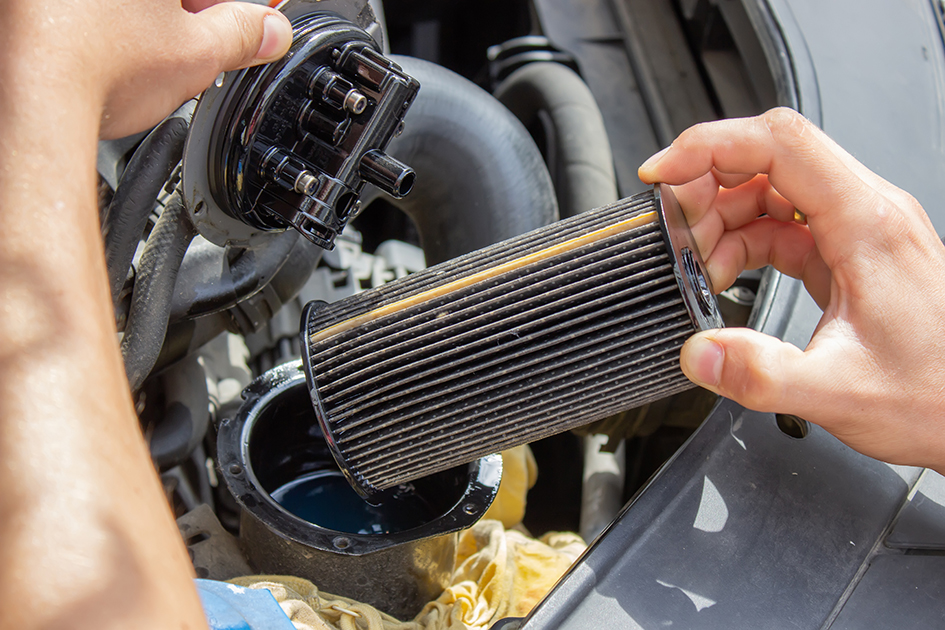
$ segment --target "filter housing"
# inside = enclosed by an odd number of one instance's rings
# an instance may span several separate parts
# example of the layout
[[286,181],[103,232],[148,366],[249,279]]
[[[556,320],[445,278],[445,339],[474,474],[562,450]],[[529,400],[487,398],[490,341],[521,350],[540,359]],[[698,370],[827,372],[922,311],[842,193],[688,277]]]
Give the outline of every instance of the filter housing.
[[311,302],[303,315],[303,362],[317,418],[336,460],[354,487],[365,497],[488,454],[574,428],[692,387],[679,368],[679,349],[695,331],[723,326],[705,269],[680,207],[668,185],[659,185],[652,190],[514,238],[332,304]]

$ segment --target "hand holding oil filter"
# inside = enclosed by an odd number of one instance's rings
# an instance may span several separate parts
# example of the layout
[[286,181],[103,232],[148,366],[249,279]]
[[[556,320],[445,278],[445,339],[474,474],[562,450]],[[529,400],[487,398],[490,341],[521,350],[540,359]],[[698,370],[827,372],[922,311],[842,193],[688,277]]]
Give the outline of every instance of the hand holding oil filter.
[[[805,350],[748,329],[729,329],[696,335],[682,350],[683,367],[697,382],[752,409],[795,414],[818,424],[860,452],[892,463],[927,466],[945,473],[945,341],[942,312],[945,307],[945,248],[924,210],[914,198],[867,169],[807,120],[792,110],[775,109],[759,117],[702,124],[681,134],[669,149],[640,168],[641,179],[674,184],[717,290],[724,290],[742,269],[772,265],[784,274],[800,279],[825,313]],[[806,217],[806,225],[796,220],[797,210]]]
[[722,326],[717,305],[689,229],[670,188],[662,187],[480,250],[333,304],[311,302],[303,315],[303,359],[318,420],[335,457],[352,484],[365,496],[488,454],[554,434],[692,387],[679,368],[679,349],[692,332]]

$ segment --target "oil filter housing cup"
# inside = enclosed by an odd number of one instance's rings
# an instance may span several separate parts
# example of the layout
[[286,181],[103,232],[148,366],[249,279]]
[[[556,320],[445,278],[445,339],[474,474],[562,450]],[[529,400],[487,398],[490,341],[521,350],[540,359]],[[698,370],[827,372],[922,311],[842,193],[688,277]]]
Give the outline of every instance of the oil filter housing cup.
[[723,326],[706,271],[677,200],[668,186],[659,184],[652,190],[514,238],[332,304],[311,302],[303,315],[303,361],[316,414],[332,453],[354,487],[363,497],[489,454],[580,426],[692,387],[679,368],[679,350],[693,332]]
[[223,419],[218,428],[217,454],[221,475],[240,507],[240,542],[253,571],[266,574],[291,575],[311,580],[325,591],[362,601],[404,620],[412,618],[450,584],[456,552],[457,531],[470,526],[484,514],[497,494],[502,472],[502,456],[493,455],[398,486],[383,505],[373,506],[362,500],[344,479],[328,449],[313,413],[300,361],[274,367],[257,378],[243,392],[243,402],[234,417]]

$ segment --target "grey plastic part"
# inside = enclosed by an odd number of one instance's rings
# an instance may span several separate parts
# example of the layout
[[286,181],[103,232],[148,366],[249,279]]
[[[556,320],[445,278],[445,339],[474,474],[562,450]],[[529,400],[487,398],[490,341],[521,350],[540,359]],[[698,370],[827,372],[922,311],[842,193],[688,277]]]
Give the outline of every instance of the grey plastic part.
[[777,620],[786,627],[817,628],[827,619],[846,587],[852,581],[905,498],[919,471],[911,468],[905,472],[857,454],[817,427],[801,441],[780,433],[773,416],[747,410],[724,400],[688,443],[617,520],[530,619],[524,628],[656,628],[668,626],[710,628],[765,627],[763,621]]
[[188,459],[205,436],[209,423],[209,401],[206,377],[203,367],[199,364],[196,357],[191,356],[173,365],[160,376],[165,390],[165,407],[164,414],[151,433],[149,441],[149,447],[153,461],[163,470],[179,465]]
[[860,630],[866,628],[940,628],[945,626],[945,559],[938,556],[889,555],[875,558],[837,618],[830,626],[831,630]]
[[923,475],[910,499],[900,514],[890,535],[886,540],[886,545],[891,548],[918,550],[945,549],[945,477],[928,469]]
[[204,503],[176,519],[178,528],[190,555],[198,578],[217,580],[225,580],[253,574],[253,572],[240,549],[237,539],[225,530],[210,507]]
[[97,171],[113,191],[117,188],[118,182],[124,169],[126,157],[130,157],[129,152],[146,136],[147,132],[141,132],[126,137],[109,140],[102,140],[98,141],[97,162]]
[[592,541],[610,524],[623,507],[622,500],[626,467],[626,456],[625,441],[621,440],[613,453],[601,451],[610,438],[606,435],[590,435],[582,438],[584,459],[582,481],[579,533],[585,541]]
[[945,233],[945,207],[941,202],[945,185],[941,176],[945,169],[945,47],[931,0],[902,5],[881,0],[822,2],[815,0],[751,0],[756,4],[767,5],[786,41],[794,71],[802,113],[819,123],[833,139],[869,168],[916,197],[930,215],[940,235]]

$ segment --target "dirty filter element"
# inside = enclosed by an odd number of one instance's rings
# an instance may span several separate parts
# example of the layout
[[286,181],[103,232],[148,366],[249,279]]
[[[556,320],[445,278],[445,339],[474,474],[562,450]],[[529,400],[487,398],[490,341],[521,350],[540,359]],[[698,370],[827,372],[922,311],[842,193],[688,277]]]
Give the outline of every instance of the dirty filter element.
[[679,348],[694,331],[723,326],[715,299],[686,221],[670,188],[662,184],[652,190],[494,245],[330,305],[313,301],[303,315],[304,365],[317,417],[337,463],[363,497],[488,454],[574,428],[692,387],[679,368]]

